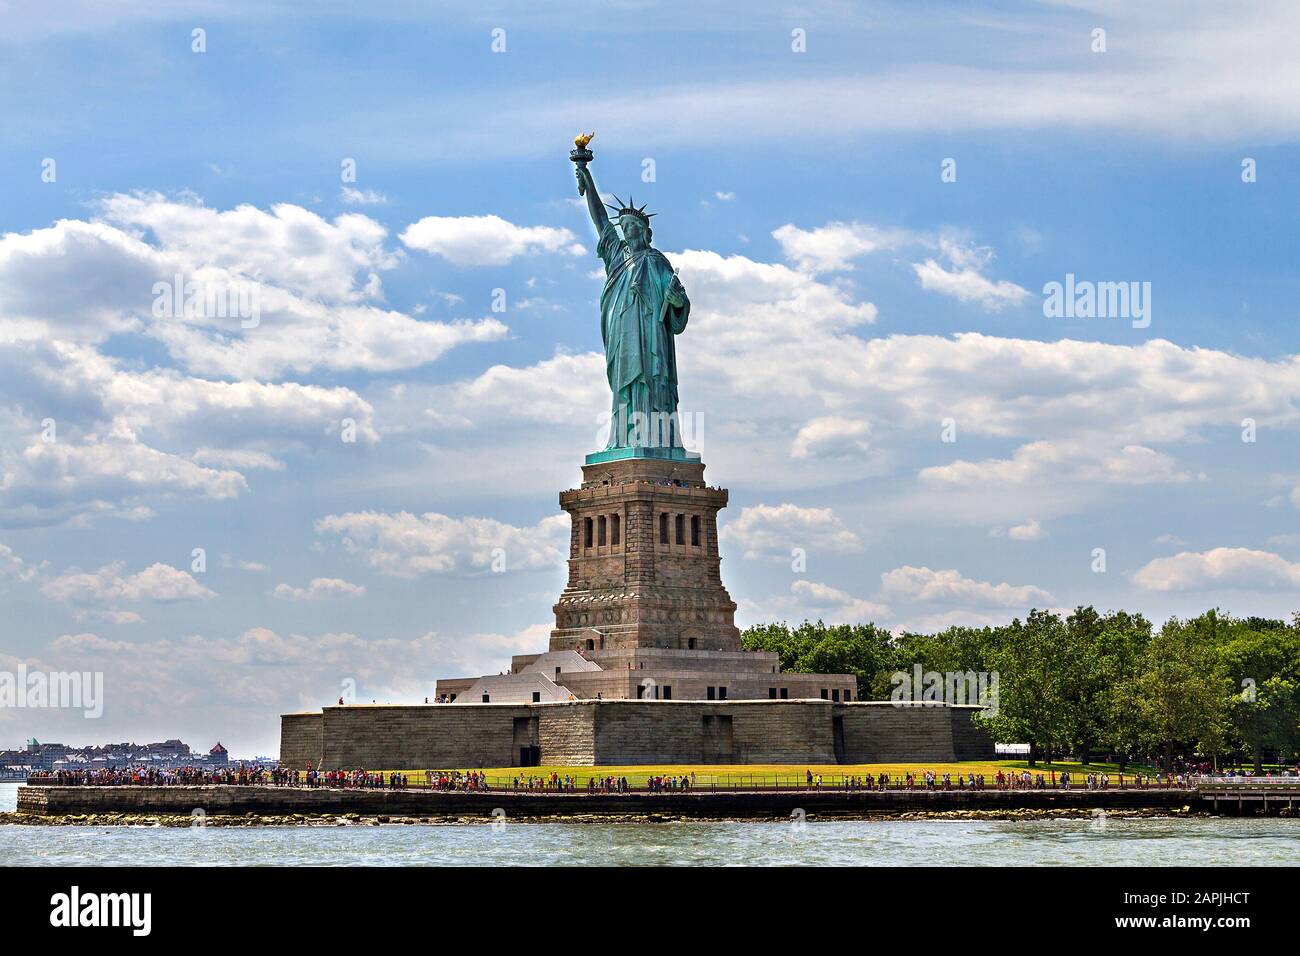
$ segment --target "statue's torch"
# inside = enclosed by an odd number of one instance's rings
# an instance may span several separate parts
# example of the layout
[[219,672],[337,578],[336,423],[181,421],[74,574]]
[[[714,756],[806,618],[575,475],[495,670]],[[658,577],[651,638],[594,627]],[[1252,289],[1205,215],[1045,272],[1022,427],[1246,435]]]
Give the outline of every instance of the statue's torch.
[[[570,151],[570,158],[580,170],[585,170],[588,163],[594,159],[594,154],[587,146],[595,136],[595,132],[577,135],[574,140],[575,148]],[[585,195],[585,183],[579,182],[579,195]]]

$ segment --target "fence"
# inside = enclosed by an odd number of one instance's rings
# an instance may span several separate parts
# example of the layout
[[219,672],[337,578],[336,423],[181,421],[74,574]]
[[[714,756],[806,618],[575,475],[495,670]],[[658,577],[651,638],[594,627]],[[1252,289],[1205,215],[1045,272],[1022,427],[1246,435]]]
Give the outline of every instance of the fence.
[[[495,791],[558,792],[652,792],[667,791],[752,792],[984,790],[1129,790],[1170,789],[1190,786],[1190,779],[1127,775],[1076,774],[1031,773],[1027,782],[1018,773],[1006,774],[1000,782],[994,774],[934,774],[928,780],[924,773],[875,775],[813,774],[811,781],[806,773],[770,774],[714,774],[686,773],[655,775],[544,774],[480,775],[481,784],[470,787],[467,775],[458,771],[398,771],[372,774],[369,780],[318,781],[313,785],[372,788],[431,789],[430,774],[437,780],[447,779],[437,789],[483,789]],[[399,783],[393,784],[394,774],[399,774]]]

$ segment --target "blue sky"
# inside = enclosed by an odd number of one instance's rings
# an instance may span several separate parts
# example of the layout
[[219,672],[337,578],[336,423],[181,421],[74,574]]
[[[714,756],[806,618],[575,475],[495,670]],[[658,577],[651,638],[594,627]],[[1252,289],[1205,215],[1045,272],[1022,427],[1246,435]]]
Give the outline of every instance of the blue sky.
[[[601,370],[595,246],[566,155],[574,133],[594,128],[597,184],[656,210],[655,243],[679,266],[694,308],[680,342],[683,410],[702,416],[708,479],[732,489],[723,521],[724,576],[745,624],[771,619],[873,620],[894,629],[1005,621],[1031,607],[1123,606],[1159,619],[1219,606],[1241,614],[1290,615],[1300,579],[1299,361],[1295,146],[1300,127],[1288,5],[1028,3],[751,4],[742,22],[719,6],[695,4],[384,5],[363,14],[326,3],[309,15],[282,4],[69,4],[38,14],[0,3],[0,183],[0,667],[103,672],[106,709],[94,722],[71,710],[0,710],[0,746],[31,736],[77,742],[179,735],[207,747],[218,736],[237,754],[275,751],[279,712],[331,700],[352,679],[362,699],[421,700],[438,676],[500,671],[511,654],[542,649],[563,576],[564,523],[555,499],[596,444],[608,395]],[[1150,284],[1151,320],[1046,318],[1043,288],[1066,278]],[[214,289],[255,290],[262,321],[152,316],[153,286],[180,271]],[[507,572],[489,570],[492,548],[505,548]],[[357,422],[358,441],[340,441],[341,419]],[[793,548],[808,553],[806,572],[791,571]],[[206,53],[191,52],[193,29],[205,30]]]

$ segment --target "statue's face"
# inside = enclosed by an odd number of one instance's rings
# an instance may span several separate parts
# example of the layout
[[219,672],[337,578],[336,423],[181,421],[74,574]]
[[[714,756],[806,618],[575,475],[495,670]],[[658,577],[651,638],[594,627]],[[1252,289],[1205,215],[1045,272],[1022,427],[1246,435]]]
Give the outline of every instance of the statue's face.
[[624,238],[630,245],[635,247],[648,245],[649,235],[644,223],[636,216],[625,215],[620,218],[620,226]]

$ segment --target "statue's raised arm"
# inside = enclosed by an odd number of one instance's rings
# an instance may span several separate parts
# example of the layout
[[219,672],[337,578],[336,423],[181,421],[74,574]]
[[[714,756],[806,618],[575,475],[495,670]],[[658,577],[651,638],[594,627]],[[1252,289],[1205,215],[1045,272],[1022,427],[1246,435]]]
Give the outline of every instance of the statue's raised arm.
[[576,173],[579,195],[587,199],[588,210],[598,235],[602,234],[609,222],[608,215],[586,163],[578,163],[576,167]]

